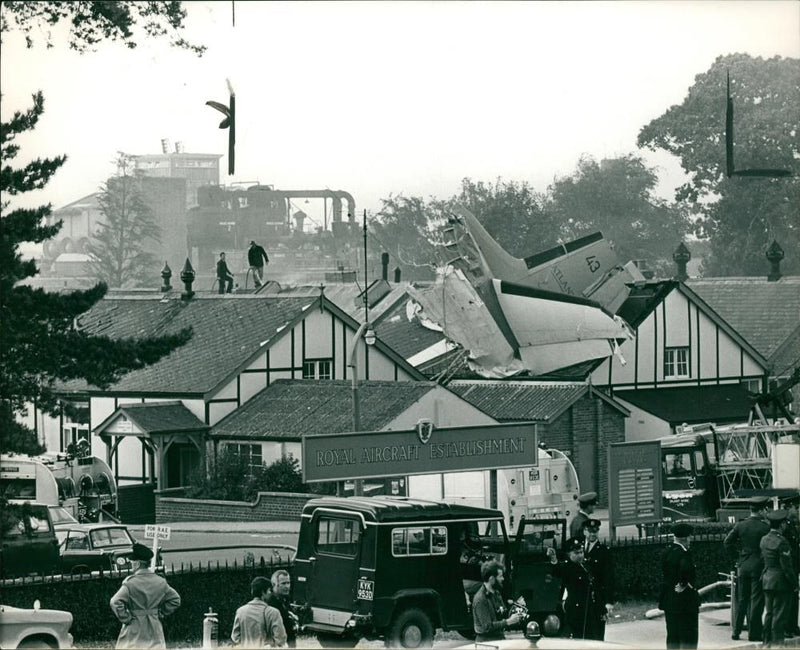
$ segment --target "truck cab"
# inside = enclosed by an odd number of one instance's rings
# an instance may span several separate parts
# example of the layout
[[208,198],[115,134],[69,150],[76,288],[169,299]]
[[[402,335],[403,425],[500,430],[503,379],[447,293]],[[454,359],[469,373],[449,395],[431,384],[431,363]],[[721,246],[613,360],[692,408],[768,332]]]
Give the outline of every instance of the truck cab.
[[[508,539],[501,511],[456,504],[398,497],[320,497],[307,503],[302,514],[294,571],[292,577],[293,605],[305,630],[316,634],[322,645],[354,646],[360,638],[384,639],[388,647],[430,647],[436,630],[456,631],[468,638],[474,637],[470,598],[480,586],[480,565],[493,558],[507,567],[506,596],[518,595],[524,587],[513,582],[514,560],[523,541],[531,542],[519,562],[521,574],[535,572],[533,565],[541,559],[541,568],[550,574],[545,562],[545,547],[556,542],[557,535],[538,522],[539,535],[530,527],[522,525],[516,544]],[[539,598],[536,588],[527,588],[532,598]],[[557,594],[561,585],[552,585]]]

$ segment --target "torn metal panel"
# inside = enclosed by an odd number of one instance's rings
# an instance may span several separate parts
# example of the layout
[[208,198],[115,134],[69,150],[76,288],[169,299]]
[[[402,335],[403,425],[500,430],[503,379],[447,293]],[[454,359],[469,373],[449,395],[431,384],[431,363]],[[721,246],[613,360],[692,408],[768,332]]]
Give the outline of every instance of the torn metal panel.
[[475,216],[462,205],[456,204],[453,209],[459,219],[450,231],[451,240],[447,247],[454,258],[451,263],[461,270],[475,284],[485,282],[487,278],[494,278],[527,286],[575,296],[590,297],[609,311],[616,311],[628,295],[627,284],[645,279],[633,264],[621,265],[612,245],[598,232],[524,258],[515,258],[504,250],[483,227]]

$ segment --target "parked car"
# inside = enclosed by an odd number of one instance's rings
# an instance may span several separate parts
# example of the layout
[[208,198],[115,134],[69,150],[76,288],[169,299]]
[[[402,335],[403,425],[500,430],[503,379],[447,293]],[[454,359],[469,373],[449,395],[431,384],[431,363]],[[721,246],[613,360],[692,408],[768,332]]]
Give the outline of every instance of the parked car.
[[131,535],[126,526],[119,524],[93,523],[95,524],[75,524],[60,527],[56,530],[59,546],[62,573],[88,573],[93,571],[126,570],[131,568],[131,557],[135,540]]
[[11,650],[19,648],[73,648],[73,639],[70,630],[73,620],[73,616],[70,612],[59,610],[41,609],[38,599],[31,609],[19,608],[6,605],[0,605],[0,647]]
[[44,504],[26,502],[22,503],[5,503],[0,510],[0,578],[12,578],[35,574],[44,575],[57,571],[59,560],[58,544],[48,507]]

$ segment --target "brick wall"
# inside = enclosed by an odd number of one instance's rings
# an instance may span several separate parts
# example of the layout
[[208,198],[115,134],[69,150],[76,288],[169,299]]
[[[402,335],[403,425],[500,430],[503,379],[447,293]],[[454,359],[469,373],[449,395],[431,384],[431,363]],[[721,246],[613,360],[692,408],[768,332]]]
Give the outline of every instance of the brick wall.
[[155,511],[155,523],[187,521],[247,521],[298,520],[303,507],[308,500],[317,496],[313,494],[299,493],[259,492],[255,502],[247,502],[193,499],[183,498],[169,495],[169,491],[156,492]]
[[[540,425],[540,440],[546,443],[549,447],[557,449],[568,454],[580,476],[581,470],[577,450],[580,445],[590,445],[594,450],[594,462],[593,473],[595,477],[600,507],[608,505],[607,453],[609,444],[615,442],[624,442],[624,415],[604,402],[587,394],[577,401],[552,422],[545,425]],[[589,490],[582,485],[581,491]]]

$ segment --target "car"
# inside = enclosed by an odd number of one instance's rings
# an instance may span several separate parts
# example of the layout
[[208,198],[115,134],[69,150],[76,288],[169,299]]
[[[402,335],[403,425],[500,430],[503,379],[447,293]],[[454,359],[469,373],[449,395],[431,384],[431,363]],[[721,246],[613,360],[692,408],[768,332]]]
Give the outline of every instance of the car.
[[73,621],[73,616],[70,612],[59,610],[41,609],[38,599],[31,609],[13,607],[8,605],[0,605],[0,647],[11,650],[19,648],[73,648],[73,638],[70,631]]
[[26,502],[22,503],[5,503],[0,510],[0,578],[11,578],[27,576],[31,574],[44,575],[57,571],[59,564],[58,542],[54,530],[48,506],[40,503]]
[[132,567],[131,558],[135,541],[125,525],[119,524],[96,523],[92,524],[76,524],[61,526],[55,531],[58,539],[62,574],[89,573],[93,571],[128,570]]

